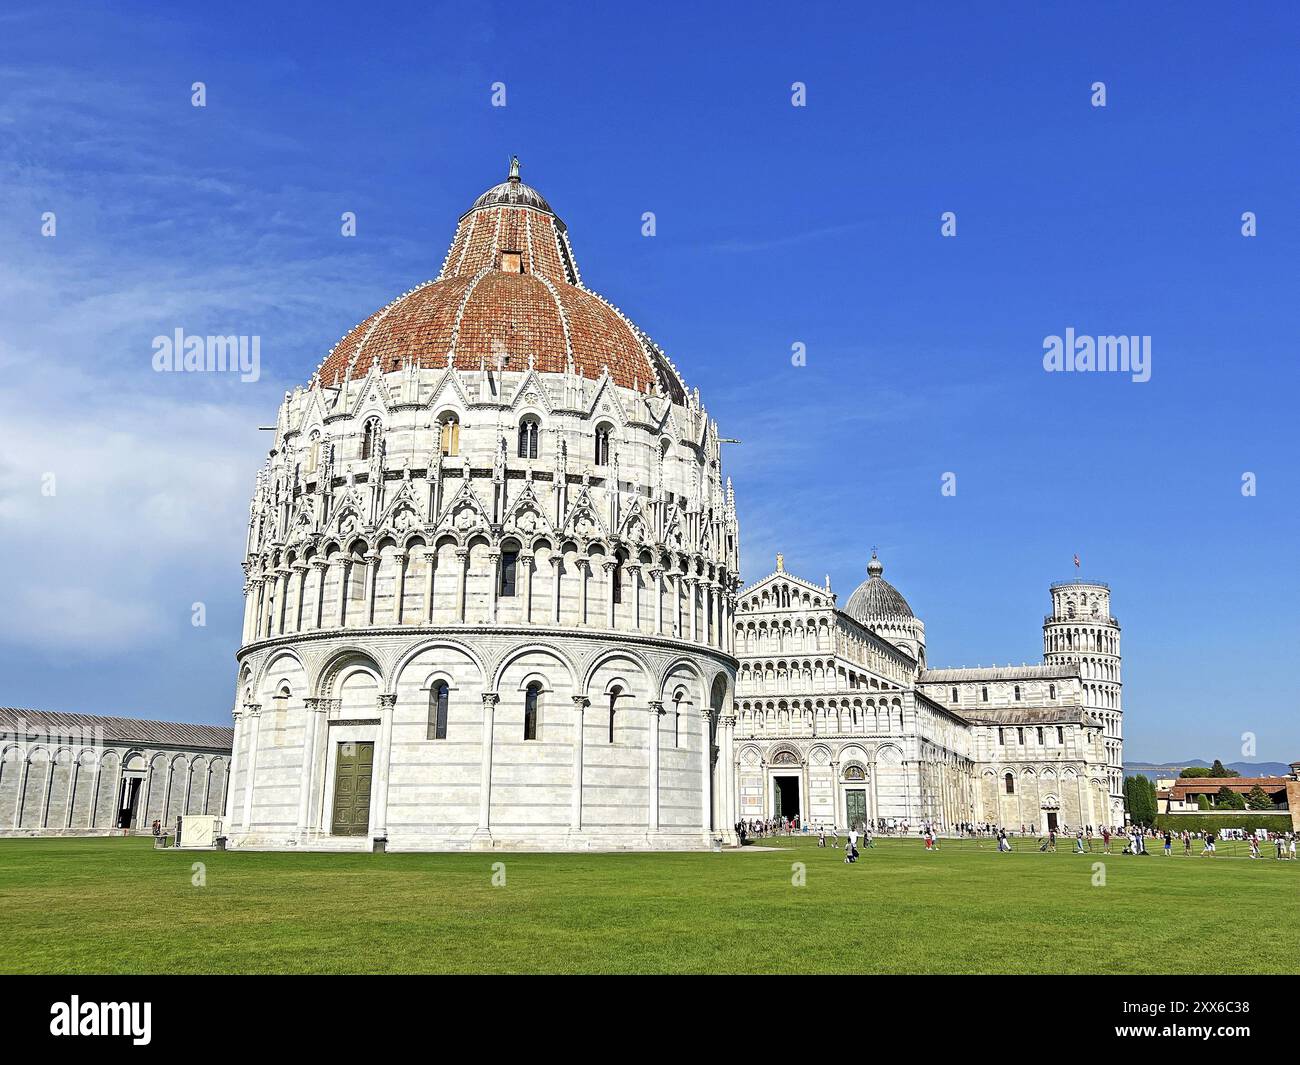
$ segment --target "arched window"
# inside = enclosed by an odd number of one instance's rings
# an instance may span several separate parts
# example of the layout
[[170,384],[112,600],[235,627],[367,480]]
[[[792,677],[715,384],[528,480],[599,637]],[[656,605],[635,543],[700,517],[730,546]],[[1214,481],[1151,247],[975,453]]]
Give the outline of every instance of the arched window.
[[516,593],[519,550],[515,547],[502,550],[500,562],[500,570],[499,593],[501,597],[514,597]]
[[528,459],[536,459],[539,454],[539,440],[540,426],[538,420],[534,417],[526,417],[520,423],[518,433],[518,457]]
[[372,417],[364,423],[360,456],[363,461],[371,458],[377,451],[380,437],[381,425],[378,417]]
[[1015,783],[1013,774],[1009,772],[1004,776],[1005,790],[1006,794],[1010,795],[1015,794]]
[[959,702],[959,689],[956,687],[952,687],[951,692],[951,701],[955,704]]
[[981,697],[982,701],[987,702],[989,697],[988,694],[988,690],[987,686],[983,686],[981,690]]
[[447,730],[449,699],[449,685],[444,681],[438,681],[431,688],[430,695],[427,732],[427,740],[439,740],[447,738]]
[[612,600],[616,604],[621,604],[623,601],[622,591],[623,575],[623,559],[621,555],[617,555],[610,573]]
[[622,691],[621,687],[616,686],[609,692],[608,725],[608,743],[615,743],[615,730],[616,708],[617,701]]
[[538,682],[534,681],[529,684],[526,690],[524,713],[524,741],[537,740],[540,697],[543,686]]
[[596,466],[605,466],[609,464],[610,456],[610,442],[611,426],[603,424],[596,429],[595,442],[595,454],[594,458]]
[[1019,702],[1021,698],[1021,689],[1019,685],[1014,685],[1014,699]]
[[1054,700],[1056,697],[1056,686],[1052,683],[1049,687],[1049,698]]
[[685,692],[679,689],[675,693],[673,699],[673,743],[675,748],[680,748],[681,707],[684,697]]
[[459,421],[457,415],[449,412],[440,419],[440,449],[443,456],[457,456],[459,452]]

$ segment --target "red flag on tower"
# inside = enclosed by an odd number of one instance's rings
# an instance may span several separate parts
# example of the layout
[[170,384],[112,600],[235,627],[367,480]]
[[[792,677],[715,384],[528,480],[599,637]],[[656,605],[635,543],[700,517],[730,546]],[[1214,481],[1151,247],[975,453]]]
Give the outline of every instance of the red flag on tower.
[[1079,556],[1075,553],[1073,557],[1073,563],[1076,568],[1080,568],[1081,565]]

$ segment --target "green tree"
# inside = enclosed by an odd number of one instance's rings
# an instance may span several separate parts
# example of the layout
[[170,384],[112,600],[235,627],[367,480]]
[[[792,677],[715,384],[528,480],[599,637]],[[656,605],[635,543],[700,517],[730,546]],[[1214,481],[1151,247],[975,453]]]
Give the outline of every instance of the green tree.
[[1146,825],[1152,823],[1156,814],[1156,800],[1154,784],[1147,776],[1135,775],[1125,778],[1123,788],[1126,808],[1133,823]]
[[1206,811],[1212,810],[1212,805],[1208,796],[1204,794],[1200,794],[1196,798],[1197,805],[1199,810]]
[[1209,774],[1212,777],[1220,778],[1241,776],[1239,772],[1232,770],[1226,768],[1219,759],[1216,758]]
[[1210,767],[1189,766],[1183,769],[1180,774],[1180,778],[1184,778],[1189,779],[1207,777],[1212,775]]
[[1246,810],[1246,802],[1242,796],[1225,785],[1219,791],[1216,797],[1215,805],[1217,809]]
[[1271,809],[1273,805],[1272,799],[1259,785],[1255,785],[1247,795],[1245,801],[1247,808],[1254,810],[1260,810]]

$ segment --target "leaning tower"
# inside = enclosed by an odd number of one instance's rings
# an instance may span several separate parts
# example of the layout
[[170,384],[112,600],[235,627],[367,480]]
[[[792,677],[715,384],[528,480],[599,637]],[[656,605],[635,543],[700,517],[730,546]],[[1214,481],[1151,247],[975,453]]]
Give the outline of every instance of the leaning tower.
[[1122,696],[1120,638],[1120,625],[1110,611],[1109,586],[1104,582],[1075,579],[1053,583],[1050,589],[1054,609],[1044,620],[1044,661],[1050,665],[1077,664],[1082,681],[1083,703],[1103,724],[1110,798],[1110,823],[1123,823]]

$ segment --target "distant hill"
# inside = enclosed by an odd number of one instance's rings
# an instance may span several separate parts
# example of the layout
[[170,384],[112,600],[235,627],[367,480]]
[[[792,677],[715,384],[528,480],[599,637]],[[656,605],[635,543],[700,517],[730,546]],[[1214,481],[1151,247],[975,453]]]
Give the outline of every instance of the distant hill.
[[[1125,761],[1124,771],[1127,776],[1144,775],[1154,780],[1158,777],[1177,777],[1183,768],[1194,767],[1209,767],[1213,762],[1200,759],[1192,759],[1187,761],[1159,763],[1136,761]],[[1225,764],[1226,768],[1237,771],[1241,775],[1247,777],[1278,776],[1287,776],[1290,772],[1290,765],[1280,762],[1230,762]]]

